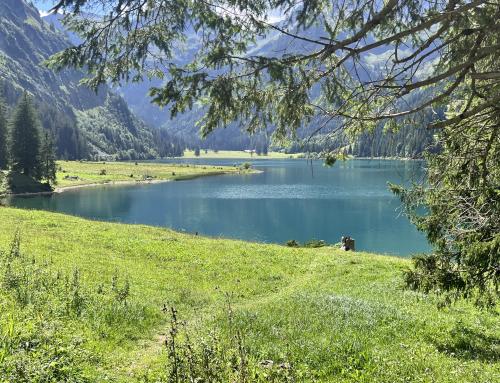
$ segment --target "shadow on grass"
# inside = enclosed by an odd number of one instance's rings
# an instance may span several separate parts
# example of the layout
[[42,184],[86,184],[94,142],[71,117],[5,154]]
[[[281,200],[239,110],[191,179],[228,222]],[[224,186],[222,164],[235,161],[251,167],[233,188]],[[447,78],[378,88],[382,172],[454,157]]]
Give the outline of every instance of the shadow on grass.
[[0,207],[2,204],[3,199],[6,195],[7,191],[7,185],[6,181],[7,177],[7,172],[0,170]]
[[496,362],[500,361],[500,337],[486,334],[478,330],[467,327],[461,323],[457,323],[454,328],[450,331],[449,338],[442,342],[435,342],[437,349],[442,352],[459,359],[470,360],[476,360],[486,362]]
[[11,193],[15,194],[22,193],[30,193],[51,192],[52,190],[51,186],[47,183],[43,183],[36,180],[29,176],[19,173],[15,172],[11,172],[7,174],[6,178],[7,187]]

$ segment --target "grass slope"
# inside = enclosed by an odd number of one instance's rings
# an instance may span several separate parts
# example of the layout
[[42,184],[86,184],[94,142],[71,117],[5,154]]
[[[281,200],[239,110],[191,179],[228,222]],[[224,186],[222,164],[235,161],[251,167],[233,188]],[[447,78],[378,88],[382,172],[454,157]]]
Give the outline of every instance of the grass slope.
[[[57,190],[61,192],[64,188],[98,184],[121,183],[149,182],[173,180],[183,180],[203,176],[227,174],[251,173],[255,170],[232,166],[220,166],[176,164],[120,162],[99,162],[57,161]],[[50,191],[49,185],[43,184],[21,174],[0,171],[0,196],[10,193],[16,194],[45,192]]]
[[[0,207],[0,247],[4,252],[0,267],[0,381],[9,381],[9,375],[21,381],[16,371],[34,366],[32,374],[59,374],[54,381],[110,381],[114,382],[177,381],[165,375],[167,354],[163,343],[169,319],[160,311],[164,304],[175,305],[181,318],[200,334],[207,334],[212,328],[227,331],[226,293],[231,293],[232,317],[244,339],[245,356],[254,374],[248,381],[293,381],[273,374],[268,359],[294,370],[294,381],[355,382],[498,382],[500,367],[498,313],[482,312],[463,302],[438,310],[436,298],[407,291],[401,287],[401,271],[410,266],[408,260],[364,253],[344,253],[332,248],[304,249],[200,237],[153,227],[96,222],[54,213]],[[21,254],[28,254],[36,261],[7,267],[10,243],[17,229],[21,233]],[[43,269],[32,273],[33,264]],[[2,361],[6,367],[2,378]]]

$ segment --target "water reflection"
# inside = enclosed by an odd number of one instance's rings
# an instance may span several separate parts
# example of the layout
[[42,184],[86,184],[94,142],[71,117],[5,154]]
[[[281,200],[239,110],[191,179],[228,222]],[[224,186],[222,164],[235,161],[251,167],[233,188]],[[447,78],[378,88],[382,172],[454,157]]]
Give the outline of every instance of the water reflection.
[[[254,166],[263,169],[263,173],[251,175],[208,177],[187,181],[148,185],[121,186],[117,187],[110,186],[75,190],[48,197],[16,198],[9,202],[16,206],[52,210],[97,219],[164,226],[209,235],[279,243],[292,239],[306,241],[313,238],[325,240],[330,243],[338,242],[342,235],[350,235],[356,239],[356,248],[377,252],[405,255],[427,250],[426,241],[404,217],[399,217],[399,201],[388,191],[387,182],[408,182],[422,176],[422,163],[402,161],[355,160],[337,163],[332,169],[323,167],[320,162],[315,162],[313,172],[305,161],[289,160],[269,161],[254,161]],[[222,160],[208,161],[198,160],[197,163],[210,163],[218,165],[234,164],[235,160]]]

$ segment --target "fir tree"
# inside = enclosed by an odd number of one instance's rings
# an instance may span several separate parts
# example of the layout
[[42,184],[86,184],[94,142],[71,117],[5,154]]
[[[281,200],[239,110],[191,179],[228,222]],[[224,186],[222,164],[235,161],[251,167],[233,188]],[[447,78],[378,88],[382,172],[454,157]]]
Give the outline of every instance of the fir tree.
[[48,131],[44,131],[42,143],[40,150],[40,174],[41,178],[52,184],[56,184],[56,174],[57,170],[56,163],[56,158],[54,141],[51,135]]
[[8,135],[7,130],[7,123],[5,115],[6,115],[5,109],[2,101],[0,99],[0,170],[7,169],[8,163],[8,150],[7,139]]
[[[69,66],[89,69],[89,77],[84,82],[94,88],[111,81],[117,83],[126,77],[156,76],[156,65],[168,67],[168,81],[150,91],[153,101],[170,109],[173,115],[188,111],[198,100],[207,105],[200,127],[203,137],[216,129],[236,123],[251,133],[273,125],[276,140],[294,137],[301,126],[317,119],[352,136],[376,131],[378,126],[387,125],[389,131],[413,129],[401,147],[405,156],[414,156],[429,143],[442,149],[428,157],[428,178],[412,191],[394,187],[419,228],[425,231],[434,248],[434,254],[416,259],[414,272],[406,276],[410,287],[470,297],[477,293],[488,302],[500,298],[500,170],[498,165],[500,156],[500,73],[498,57],[500,53],[499,1],[368,0],[364,1],[308,0],[297,2],[288,0],[212,1],[149,1],[147,10],[143,8],[144,0],[107,0],[108,12],[99,19],[74,17],[73,30],[84,31],[84,42],[76,49],[70,47],[52,57],[48,62],[54,69]],[[185,37],[185,26],[192,22],[202,31],[203,41],[192,60],[175,62],[172,52]],[[254,49],[256,36],[300,40],[304,42],[304,49],[288,48],[270,53]],[[103,0],[59,0],[53,8],[79,14],[91,9]],[[388,153],[387,147],[380,148],[381,136],[359,144],[367,156]],[[428,123],[426,115],[432,116],[432,138],[425,129],[418,133],[415,128]],[[376,71],[368,71],[363,63],[376,56],[379,60]],[[279,24],[269,23],[268,15],[279,10],[281,19]],[[307,31],[312,25],[319,33],[313,35]],[[154,59],[149,56],[150,48],[157,51]],[[220,9],[235,11],[230,17]],[[152,66],[142,64],[152,58]]]
[[39,157],[40,143],[39,122],[36,113],[29,96],[25,93],[21,100],[18,104],[16,108],[11,122],[12,126],[11,153],[13,169],[18,171],[22,171],[25,175],[29,175],[36,178],[39,177],[38,171],[39,167]]

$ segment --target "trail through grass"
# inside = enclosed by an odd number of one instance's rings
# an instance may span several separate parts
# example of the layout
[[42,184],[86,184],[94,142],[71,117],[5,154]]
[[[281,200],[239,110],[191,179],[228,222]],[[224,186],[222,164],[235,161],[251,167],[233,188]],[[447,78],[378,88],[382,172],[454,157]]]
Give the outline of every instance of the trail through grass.
[[[41,275],[60,275],[61,281],[47,284],[48,299],[36,298],[30,307],[17,299],[16,287],[5,288],[6,262],[0,263],[0,307],[2,314],[0,318],[0,350],[4,349],[4,361],[26,360],[43,365],[43,348],[59,350],[51,342],[56,340],[68,355],[60,361],[84,381],[168,381],[169,356],[163,341],[169,337],[169,317],[161,311],[164,305],[177,307],[180,320],[185,320],[196,357],[212,347],[226,350],[220,358],[230,364],[239,358],[238,347],[234,345],[234,331],[241,335],[250,381],[398,382],[493,382],[499,379],[500,328],[498,312],[480,311],[464,301],[443,309],[437,309],[438,298],[403,290],[400,273],[410,265],[406,259],[362,253],[345,253],[333,248],[305,249],[208,238],[145,226],[98,222],[47,212],[0,208],[0,247],[6,255],[17,229],[21,237],[21,252],[41,266]],[[80,313],[68,309],[74,301],[74,270],[78,270],[78,288],[84,301]],[[11,268],[22,276],[23,265],[14,262]],[[13,319],[18,323],[10,337],[6,335]],[[26,351],[22,345],[28,339],[34,345]],[[51,328],[57,328],[58,337],[50,338]],[[232,308],[232,319],[228,321],[228,300]],[[209,334],[218,334],[215,342]],[[227,373],[236,374],[236,368]]]

